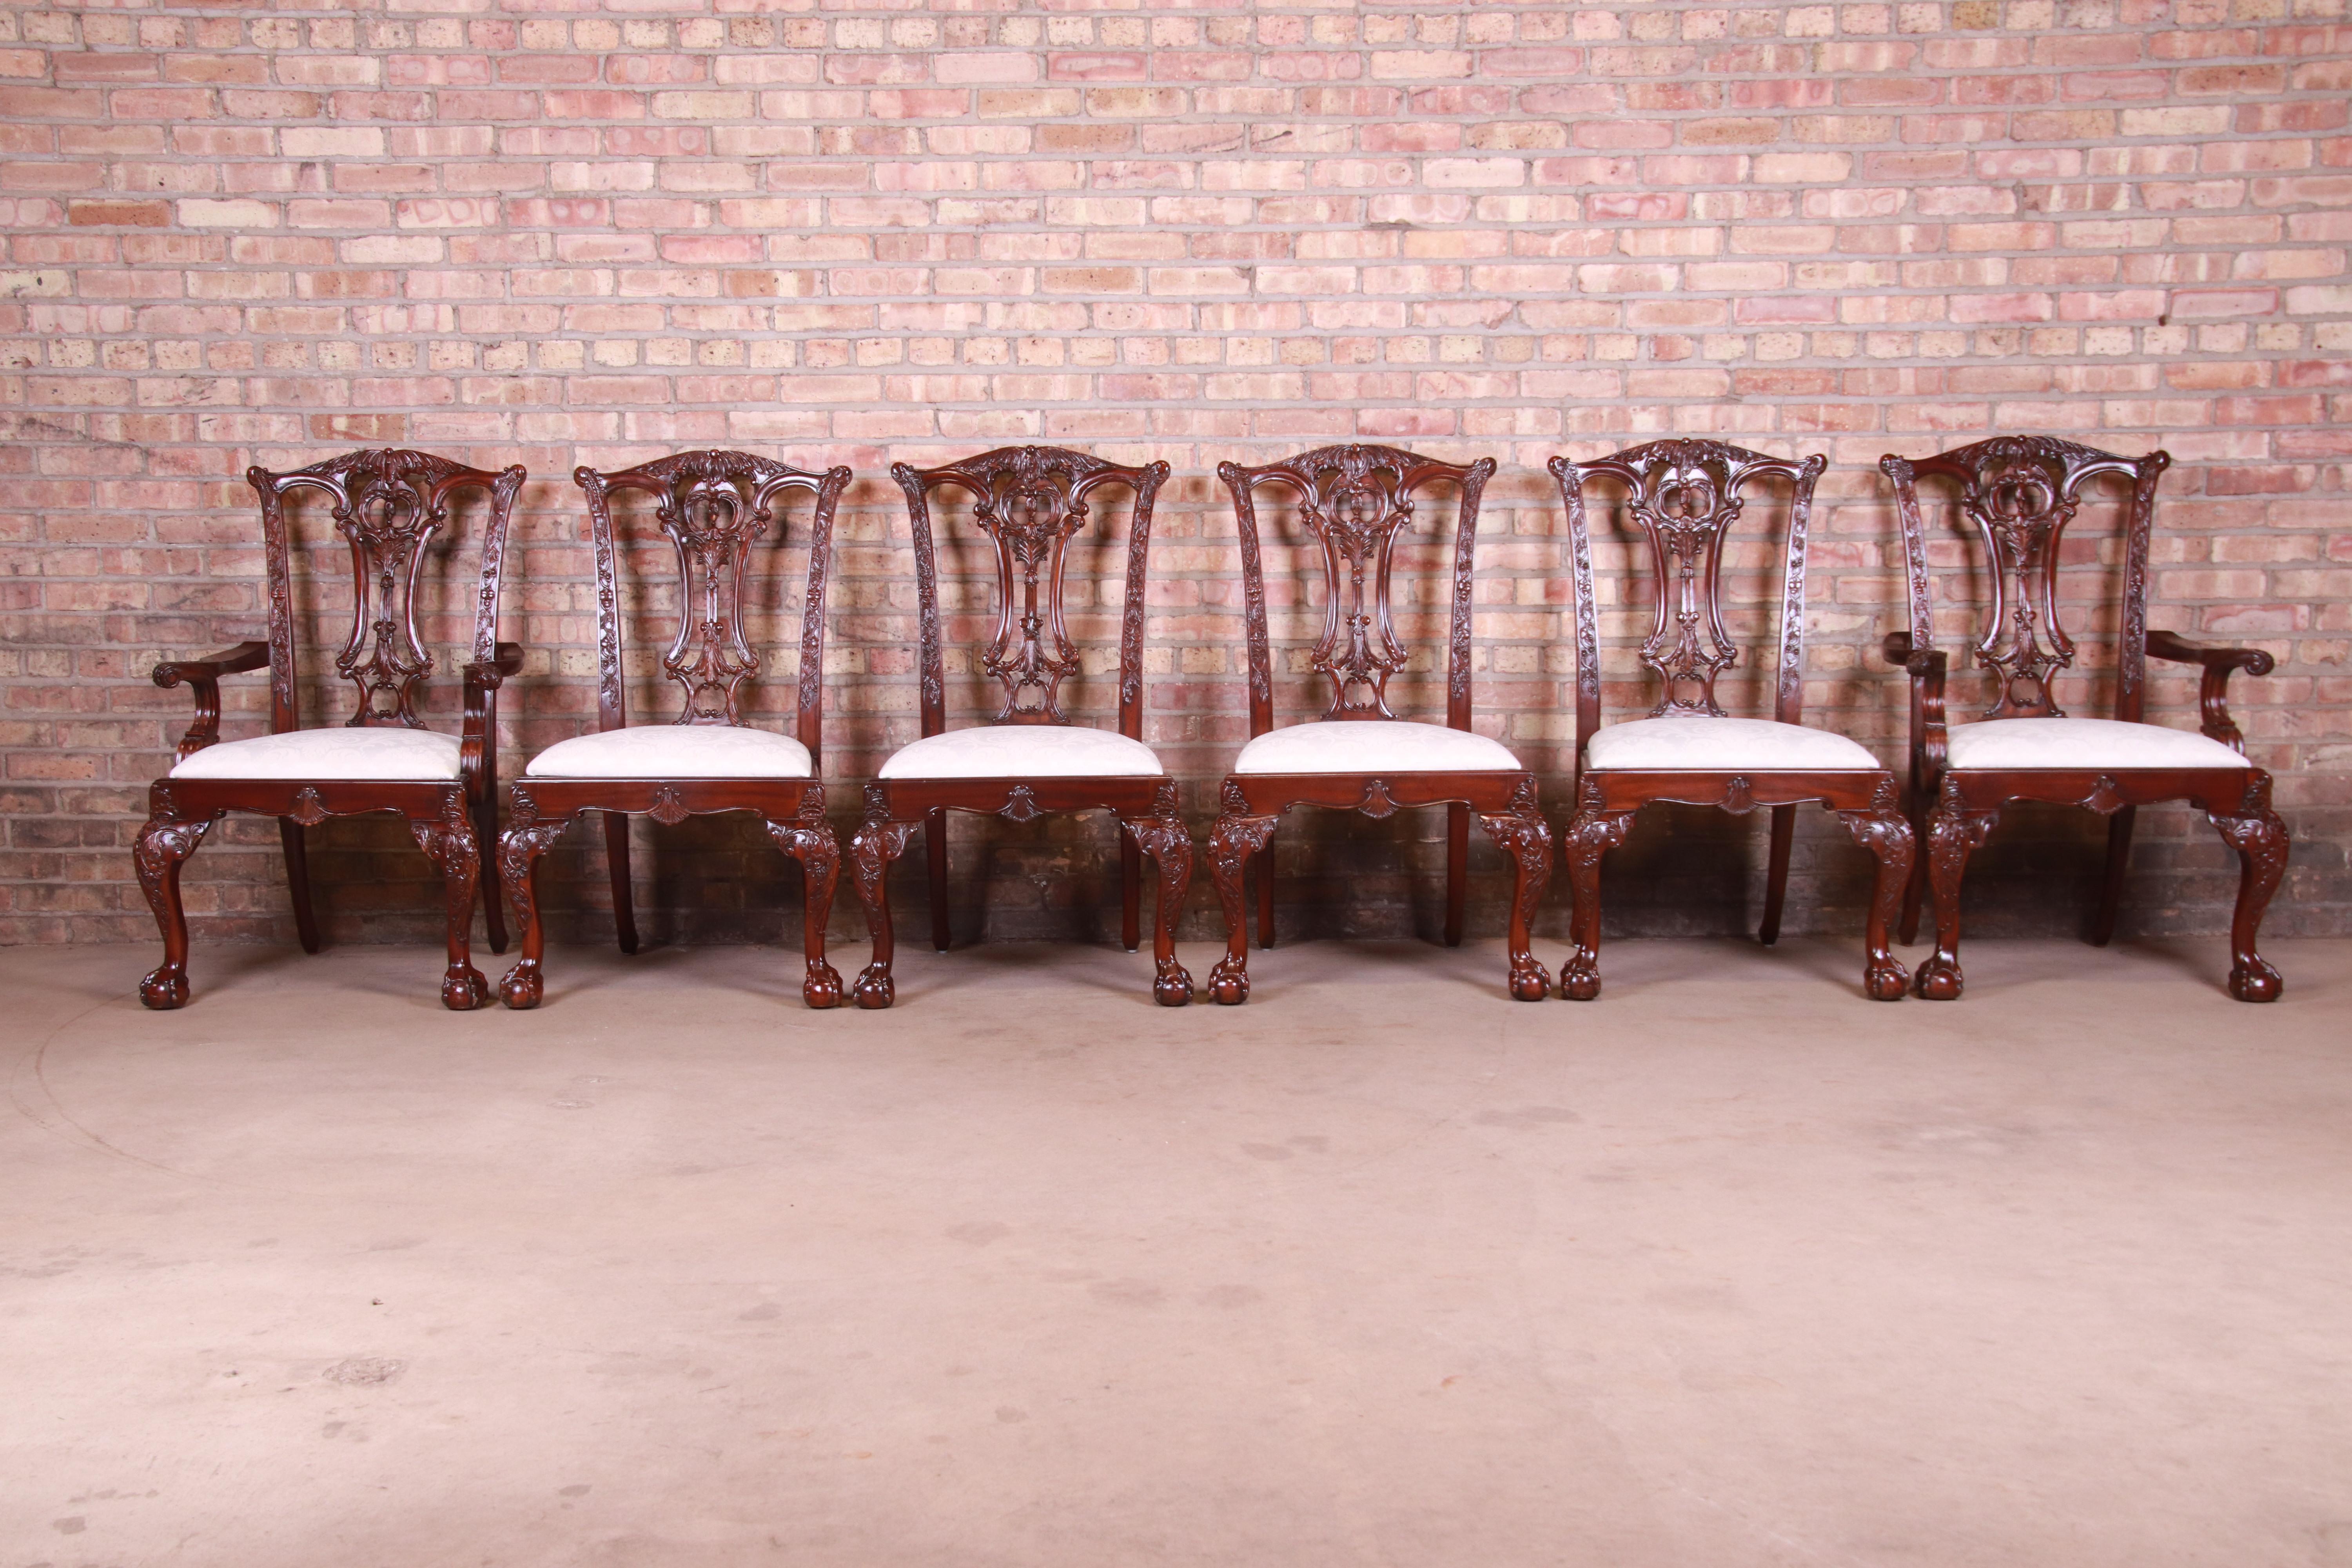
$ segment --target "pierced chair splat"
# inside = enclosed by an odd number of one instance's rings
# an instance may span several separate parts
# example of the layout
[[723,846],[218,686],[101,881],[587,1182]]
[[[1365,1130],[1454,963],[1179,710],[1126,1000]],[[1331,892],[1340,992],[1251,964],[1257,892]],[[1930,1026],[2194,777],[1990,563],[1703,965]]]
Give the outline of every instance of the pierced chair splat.
[[[135,867],[163,937],[164,962],[143,980],[141,998],[150,1008],[177,1008],[188,1000],[187,931],[180,888],[181,869],[217,819],[233,811],[278,817],[299,941],[307,952],[320,948],[304,832],[330,817],[390,811],[401,815],[445,883],[447,960],[440,994],[448,1008],[467,1011],[487,999],[487,983],[470,962],[470,924],[478,890],[493,951],[504,952],[507,935],[494,872],[484,879],[484,847],[496,838],[496,708],[499,685],[520,667],[521,648],[495,639],[506,529],[526,470],[518,465],[494,473],[415,450],[361,450],[283,474],[252,466],[246,479],[259,498],[268,599],[267,639],[153,668],[157,686],[191,688],[197,712],[169,773],[151,786],[150,816],[134,846]],[[351,554],[353,624],[334,667],[358,691],[356,711],[340,728],[300,728],[289,500],[308,490],[322,493]],[[415,600],[434,538],[448,523],[453,497],[473,488],[488,491],[469,661],[463,667],[464,718],[457,736],[425,728],[417,708],[435,662],[421,642]],[[270,732],[256,738],[222,742],[220,681],[227,675],[269,670]]]
[[[586,499],[597,581],[598,729],[539,752],[513,786],[509,825],[499,856],[522,924],[520,955],[499,986],[509,1007],[536,1007],[543,994],[544,930],[534,885],[536,861],[583,812],[603,813],[617,940],[624,952],[636,952],[627,817],[640,815],[671,826],[692,816],[742,811],[758,816],[773,844],[803,868],[803,1002],[819,1009],[838,1004],[842,982],[826,960],[824,936],[841,859],[820,780],[825,599],[835,510],[854,475],[845,466],[813,473],[743,452],[698,449],[608,473],[583,465],[572,477]],[[656,521],[676,552],[679,620],[659,665],[685,693],[679,715],[670,724],[629,725],[625,710],[618,557],[611,496],[629,490],[654,496]],[[773,530],[782,543],[784,501],[794,490],[813,493],[802,616],[795,735],[785,735],[745,723],[740,697],[762,663],[744,635],[745,588],[755,546]]]
[[[2247,1003],[2276,1000],[2283,982],[2255,948],[2261,921],[2285,871],[2290,844],[2285,825],[2271,806],[2272,776],[2244,757],[2242,738],[2225,704],[2231,673],[2270,674],[2273,657],[2257,648],[2202,646],[2148,626],[2147,583],[2156,492],[2168,453],[2127,458],[2048,437],[2000,437],[1920,460],[1887,455],[1879,465],[1894,484],[1906,552],[1910,627],[1887,638],[1885,656],[1911,676],[1911,808],[1926,840],[1925,880],[1932,889],[1937,946],[1916,976],[1920,996],[1947,1001],[1961,994],[1959,893],[1966,865],[2011,801],[2079,805],[2108,817],[2107,859],[2089,940],[2105,946],[2115,929],[2137,807],[2179,800],[2203,811],[2242,862],[2231,933],[2231,995]],[[2063,540],[2093,482],[2107,477],[2129,482],[2113,719],[2071,717],[2053,700],[2053,680],[2076,664],[2077,646],[2062,623],[2058,584]],[[1955,483],[1962,533],[1984,548],[1990,598],[1973,653],[1992,683],[1994,700],[1978,721],[1952,726],[1946,719],[1948,655],[1933,647],[1935,608],[1916,481],[1929,476]],[[2200,732],[2152,723],[2144,719],[2148,658],[2201,668]],[[1906,941],[1916,930],[1923,878],[1915,875],[1903,916]]]
[[[1666,439],[1587,462],[1550,459],[1569,518],[1577,647],[1577,809],[1562,845],[1573,889],[1573,952],[1563,970],[1563,996],[1588,1001],[1599,995],[1600,866],[1644,805],[1663,802],[1714,806],[1739,816],[1769,806],[1772,827],[1760,941],[1770,945],[1780,934],[1798,805],[1820,803],[1876,858],[1875,879],[1866,921],[1864,992],[1875,1000],[1902,999],[1910,979],[1888,943],[1916,849],[1894,774],[1851,738],[1802,723],[1806,555],[1812,497],[1826,458],[1784,460],[1708,439]],[[1726,541],[1746,507],[1745,488],[1770,479],[1792,487],[1783,561],[1773,717],[1764,720],[1729,716],[1717,700],[1717,681],[1740,657],[1725,626],[1720,577]],[[1638,655],[1662,689],[1645,717],[1602,725],[1601,675],[1585,485],[1600,479],[1621,487],[1656,584],[1656,612]]]
[[[851,991],[860,1007],[885,1008],[893,1003],[895,943],[887,874],[918,826],[924,831],[934,948],[950,948],[946,813],[952,810],[1024,822],[1045,814],[1107,810],[1119,821],[1123,946],[1131,952],[1139,945],[1141,857],[1149,853],[1158,868],[1153,997],[1164,1006],[1189,1003],[1193,982],[1175,955],[1173,936],[1192,873],[1192,841],[1180,816],[1178,785],[1141,738],[1147,563],[1154,502],[1171,470],[1164,461],[1132,468],[1059,447],[1006,447],[927,470],[898,463],[891,471],[906,497],[915,556],[920,644],[920,737],[889,756],[866,791],[865,816],[849,852],[872,938],[872,957]],[[1065,617],[1068,543],[1090,523],[1097,493],[1116,485],[1134,496],[1120,623],[1118,730],[1075,725],[1060,708],[1061,685],[1082,667]],[[979,652],[979,667],[1004,688],[1002,707],[990,723],[949,731],[946,721],[943,637],[929,497],[945,489],[969,495],[973,523],[992,545],[997,613],[992,637]]]
[[[1407,806],[1447,805],[1446,944],[1459,944],[1465,918],[1468,817],[1474,813],[1515,869],[1507,942],[1507,994],[1522,1001],[1548,995],[1550,978],[1530,951],[1532,916],[1550,872],[1551,832],[1538,806],[1536,779],[1501,742],[1472,731],[1471,645],[1475,534],[1482,490],[1496,467],[1491,458],[1457,466],[1381,445],[1331,445],[1255,468],[1226,461],[1217,468],[1234,506],[1243,569],[1251,738],[1223,782],[1208,857],[1227,926],[1227,950],[1211,975],[1210,993],[1219,1004],[1240,1005],[1250,994],[1244,868],[1255,860],[1260,944],[1274,945],[1273,837],[1281,814],[1297,805],[1358,811],[1379,819]],[[1459,488],[1458,520],[1451,572],[1444,724],[1400,720],[1388,703],[1387,684],[1412,657],[1399,637],[1391,608],[1394,551],[1424,487],[1443,483]],[[1266,486],[1289,492],[1318,550],[1325,595],[1323,625],[1308,663],[1329,682],[1329,700],[1318,720],[1278,727],[1274,722],[1272,658],[1255,494]]]

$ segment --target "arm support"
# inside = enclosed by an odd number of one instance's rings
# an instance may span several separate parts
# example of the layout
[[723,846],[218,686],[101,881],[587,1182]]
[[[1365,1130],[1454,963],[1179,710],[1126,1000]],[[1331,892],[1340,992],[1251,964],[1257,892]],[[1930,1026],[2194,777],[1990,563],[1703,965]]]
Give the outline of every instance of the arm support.
[[496,642],[494,657],[488,660],[469,662],[463,667],[464,709],[461,752],[461,773],[469,781],[484,780],[483,788],[495,790],[495,723],[497,695],[505,679],[519,672],[523,660],[523,649],[518,643]]
[[1882,647],[1889,661],[1911,676],[1911,781],[1914,791],[1925,789],[1945,770],[1947,758],[1946,683],[1949,657],[1942,651],[1916,646],[1909,631],[1890,633]]
[[2201,666],[2200,700],[2200,728],[2203,733],[2243,752],[2243,737],[2226,709],[2226,687],[2231,673],[2241,668],[2254,676],[2267,676],[2274,668],[2274,658],[2267,652],[2257,648],[2198,645],[2168,631],[2150,630],[2146,637],[2147,655],[2164,661]]
[[185,684],[191,688],[196,710],[194,722],[180,742],[175,755],[181,760],[217,741],[221,711],[218,682],[223,676],[265,668],[271,663],[267,642],[247,639],[233,647],[196,659],[158,663],[151,674],[154,684],[165,689]]

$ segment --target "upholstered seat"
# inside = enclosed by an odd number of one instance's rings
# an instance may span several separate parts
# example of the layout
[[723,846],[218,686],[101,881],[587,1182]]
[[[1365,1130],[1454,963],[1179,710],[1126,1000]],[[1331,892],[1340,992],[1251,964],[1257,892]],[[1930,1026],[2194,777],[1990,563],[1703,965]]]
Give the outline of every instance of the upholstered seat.
[[1232,770],[1237,774],[1387,773],[1433,772],[1521,771],[1523,766],[1507,747],[1488,737],[1439,724],[1390,720],[1343,720],[1310,722],[1275,729],[1246,742]]
[[2233,748],[2202,734],[2150,723],[2085,718],[2025,718],[1979,721],[1952,727],[1948,733],[1948,767],[1955,769],[1984,770],[2248,769],[2253,764]]
[[635,726],[576,737],[555,744],[531,759],[524,772],[530,777],[692,779],[700,778],[809,778],[814,773],[810,751],[797,739],[770,731],[736,726],[668,724]]
[[1685,713],[1609,724],[1591,736],[1585,752],[1588,769],[1630,771],[1750,771],[1837,772],[1882,769],[1883,765],[1865,747],[1832,731],[1766,720]]
[[293,780],[325,782],[455,782],[460,778],[461,738],[437,731],[403,728],[338,726],[277,733],[207,745],[174,764],[169,776],[179,779]]
[[1152,777],[1165,772],[1151,748],[1112,731],[1081,726],[1020,724],[972,726],[926,737],[903,747],[885,761],[877,775],[883,779],[941,779],[1027,777]]

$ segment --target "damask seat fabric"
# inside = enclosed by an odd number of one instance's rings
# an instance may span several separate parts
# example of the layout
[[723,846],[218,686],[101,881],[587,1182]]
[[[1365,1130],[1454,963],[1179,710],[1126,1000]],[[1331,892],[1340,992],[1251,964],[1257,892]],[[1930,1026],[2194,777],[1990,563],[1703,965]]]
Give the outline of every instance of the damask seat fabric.
[[1864,746],[1832,731],[1772,721],[1720,716],[1675,714],[1610,724],[1591,736],[1586,747],[1586,768],[1600,771],[1814,772],[1880,771],[1884,766]]
[[770,731],[740,726],[668,724],[635,726],[581,736],[557,743],[532,758],[524,771],[530,777],[687,779],[694,778],[809,778],[814,770],[809,750],[797,739]]
[[1425,722],[1381,720],[1312,721],[1279,728],[1255,738],[1244,747],[1232,771],[1237,774],[1333,774],[1525,771],[1517,757],[1498,742],[1474,732]]
[[1986,721],[1954,726],[1948,732],[1948,767],[1969,770],[2010,770],[2248,769],[2253,765],[2234,748],[2200,733],[2151,723],[2084,718],[2025,718]]
[[1001,724],[969,727],[919,739],[893,753],[879,769],[879,778],[912,780],[1012,777],[1124,777],[1161,775],[1165,771],[1150,747],[1111,731],[1076,725]]
[[385,727],[357,728],[339,726],[215,742],[176,763],[169,776],[179,779],[295,780],[327,782],[454,782],[460,778],[461,740],[457,736],[432,731]]

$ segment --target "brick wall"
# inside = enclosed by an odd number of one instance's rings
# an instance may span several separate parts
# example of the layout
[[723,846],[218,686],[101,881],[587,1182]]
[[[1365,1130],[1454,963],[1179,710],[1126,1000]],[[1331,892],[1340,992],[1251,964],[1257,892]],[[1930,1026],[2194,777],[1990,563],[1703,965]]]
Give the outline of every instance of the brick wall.
[[[1925,453],[1993,431],[2043,432],[2178,458],[2159,516],[2155,624],[2272,649],[2279,673],[2240,684],[2241,716],[2301,842],[2274,931],[2352,931],[2345,849],[2352,767],[2352,533],[2344,530],[2352,404],[2352,39],[2338,0],[1971,0],[1836,5],[939,4],[468,5],[314,8],[289,5],[0,9],[0,419],[5,422],[0,941],[152,939],[125,847],[186,710],[144,671],[258,626],[257,528],[241,471],[383,443],[530,468],[505,629],[533,650],[509,699],[508,761],[583,726],[591,659],[572,468],[719,443],[862,474],[845,518],[831,685],[831,773],[852,782],[913,731],[909,563],[886,464],[1042,439],[1176,468],[1155,557],[1150,736],[1190,779],[1213,778],[1244,733],[1234,552],[1212,468],[1358,435],[1505,465],[1489,495],[1477,629],[1481,722],[1558,777],[1569,729],[1560,518],[1539,464],[1661,432],[1720,434],[1779,454],[1829,454],[1813,597],[1811,711],[1896,759],[1904,692],[1868,650],[1900,617],[1881,452]],[[1297,930],[1427,931],[1434,919],[1429,825],[1402,819],[1285,838]],[[1621,929],[1734,930],[1755,905],[1756,823],[1656,813],[1611,873]],[[1100,931],[1104,832],[992,823],[957,838],[968,925],[1009,932]],[[768,936],[791,921],[791,873],[733,825],[671,831],[638,865],[656,931]],[[2071,927],[2095,861],[2095,824],[2024,812],[1974,884],[1987,930]],[[347,822],[320,829],[322,897],[341,935],[414,935],[438,917],[405,835]],[[2234,879],[2210,832],[2177,809],[2148,814],[2131,917],[2141,927],[2214,929]],[[288,935],[273,833],[251,824],[215,835],[188,878],[201,937]],[[1863,858],[1808,827],[1792,926],[1853,930]],[[549,863],[551,901],[593,932],[598,866],[587,836]],[[2114,565],[2111,510],[2084,522],[2086,601]],[[2166,671],[2155,711],[2189,723],[2191,683]],[[1612,622],[1613,675],[1630,677],[1632,605]],[[1499,919],[1500,874],[1480,860],[1480,919]],[[1603,551],[1604,587],[1622,597],[1622,543]],[[250,684],[232,724],[260,722]]]

